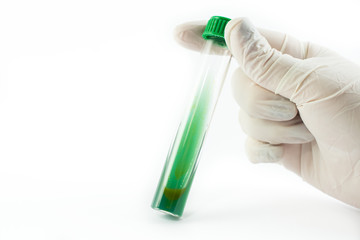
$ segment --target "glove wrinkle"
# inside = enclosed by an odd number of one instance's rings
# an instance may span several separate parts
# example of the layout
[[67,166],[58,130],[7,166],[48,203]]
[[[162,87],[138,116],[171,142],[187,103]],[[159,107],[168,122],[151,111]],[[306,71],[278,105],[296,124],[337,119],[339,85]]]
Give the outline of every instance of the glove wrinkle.
[[304,96],[309,90],[310,86],[309,82],[314,82],[317,77],[316,71],[322,68],[326,68],[328,66],[324,65],[309,66],[306,64],[304,64],[304,61],[299,61],[292,66],[281,79],[278,84],[275,90],[275,94],[279,94],[285,96],[287,96],[290,100],[298,105],[301,105],[308,102],[319,100],[320,99],[309,98],[306,94],[306,98],[299,96]]
[[288,43],[288,38],[289,38],[288,34],[285,34],[284,39],[281,46],[280,51],[281,52],[285,52],[286,47],[287,49]]

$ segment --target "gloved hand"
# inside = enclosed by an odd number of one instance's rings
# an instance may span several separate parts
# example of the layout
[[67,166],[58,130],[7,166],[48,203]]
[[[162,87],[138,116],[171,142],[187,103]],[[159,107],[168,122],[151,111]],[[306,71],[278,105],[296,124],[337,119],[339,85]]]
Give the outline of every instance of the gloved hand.
[[[342,201],[360,209],[360,67],[326,48],[311,43],[303,42],[285,34],[262,29],[257,30],[247,19],[234,19],[229,22],[225,31],[225,37],[227,45],[233,56],[237,61],[240,67],[234,72],[232,81],[234,96],[241,109],[239,115],[240,123],[244,131],[249,137],[246,144],[246,150],[249,158],[253,163],[268,162],[277,162],[299,175],[306,181],[322,191]],[[201,36],[206,24],[197,22],[180,25],[175,31],[177,40],[186,47],[196,50],[200,50],[204,42]]]

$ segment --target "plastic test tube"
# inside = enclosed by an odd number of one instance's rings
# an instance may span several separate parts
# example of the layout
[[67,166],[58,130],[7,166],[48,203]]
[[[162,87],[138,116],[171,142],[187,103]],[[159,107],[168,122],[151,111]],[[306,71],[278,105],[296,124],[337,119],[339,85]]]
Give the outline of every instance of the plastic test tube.
[[214,16],[207,23],[203,36],[206,42],[201,53],[202,57],[202,66],[200,69],[200,77],[196,91],[191,103],[188,107],[177,131],[176,136],[170,148],[166,161],[152,204],[152,208],[158,210],[176,217],[181,217],[184,209],[189,192],[196,170],[203,143],[209,126],[230,64],[231,56],[230,52],[227,50],[224,38],[224,30],[226,25],[230,19],[218,16]]

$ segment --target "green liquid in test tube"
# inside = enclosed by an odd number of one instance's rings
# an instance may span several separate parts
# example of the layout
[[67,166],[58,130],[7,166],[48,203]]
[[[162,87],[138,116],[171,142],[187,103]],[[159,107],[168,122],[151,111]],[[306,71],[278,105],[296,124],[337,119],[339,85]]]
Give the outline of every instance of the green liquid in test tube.
[[152,207],[153,208],[176,217],[181,217],[183,213],[192,182],[195,174],[200,154],[206,134],[209,126],[230,64],[231,56],[230,52],[227,50],[224,38],[224,30],[226,25],[231,19],[214,15],[207,23],[203,36],[205,40],[205,45],[201,53],[203,60],[203,64],[201,68],[200,77],[196,91],[194,96],[177,131],[176,136],[170,148],[162,174],[153,200]]

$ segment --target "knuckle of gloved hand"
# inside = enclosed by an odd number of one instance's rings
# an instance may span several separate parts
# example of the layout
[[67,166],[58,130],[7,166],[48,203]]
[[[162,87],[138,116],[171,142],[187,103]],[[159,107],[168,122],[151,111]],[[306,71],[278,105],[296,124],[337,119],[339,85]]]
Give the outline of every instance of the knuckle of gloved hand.
[[245,112],[240,109],[238,117],[240,125],[242,129],[245,134],[252,137],[253,138],[257,138],[258,136],[256,126],[258,124],[254,123],[257,121],[255,119],[251,117]]
[[232,77],[232,87],[233,95],[236,101],[241,108],[243,110],[249,114],[250,115],[255,117],[257,111],[259,98],[261,98],[258,91],[256,91],[256,84],[249,79],[248,78],[243,72],[242,69],[238,68],[234,73]]
[[281,139],[282,139],[288,135],[286,129],[270,123],[269,121],[255,118],[251,117],[246,113],[242,111],[240,111],[239,116],[239,122],[242,129],[245,134],[256,140],[273,144],[278,144],[282,143]]
[[239,122],[242,129],[244,133],[254,139],[262,141],[268,141],[270,140],[266,130],[263,125],[263,120],[254,118],[250,116],[245,112],[240,110],[239,113]]
[[255,83],[253,83],[249,85],[246,90],[246,97],[243,102],[242,106],[245,111],[251,116],[253,117],[257,117],[259,115],[258,113],[260,109],[259,109],[261,106],[261,96],[257,90],[257,85],[256,87]]
[[238,103],[242,100],[242,98],[246,92],[249,82],[251,82],[245,74],[244,74],[242,69],[241,68],[237,68],[233,73],[231,79],[233,94]]

